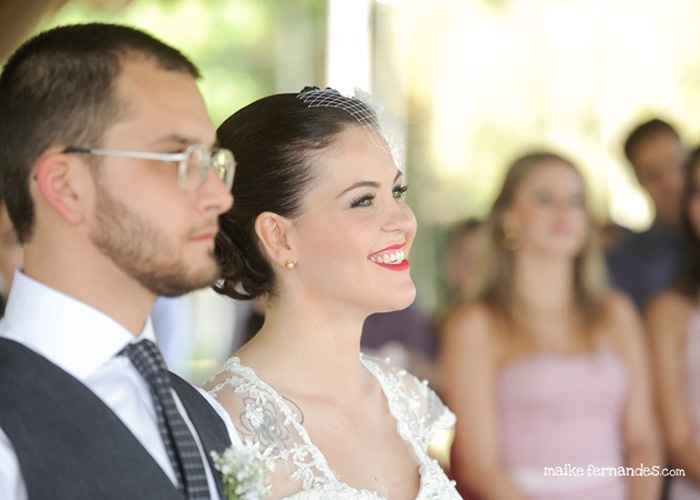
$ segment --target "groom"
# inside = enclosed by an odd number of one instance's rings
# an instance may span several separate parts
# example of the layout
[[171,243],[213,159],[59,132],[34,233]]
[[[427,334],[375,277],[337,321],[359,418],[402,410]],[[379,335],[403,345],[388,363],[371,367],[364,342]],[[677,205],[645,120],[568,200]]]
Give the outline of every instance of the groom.
[[195,81],[199,70],[178,51],[138,30],[118,25],[88,24],[59,27],[39,35],[22,45],[7,62],[0,77],[0,186],[11,218],[24,249],[24,268],[17,272],[0,329],[0,495],[4,500],[221,499],[219,481],[208,456],[212,449],[221,450],[230,444],[230,423],[221,408],[201,392],[166,371],[147,318],[157,295],[176,296],[211,284],[220,273],[213,252],[219,214],[230,208],[234,162],[229,152],[211,149],[216,136]]

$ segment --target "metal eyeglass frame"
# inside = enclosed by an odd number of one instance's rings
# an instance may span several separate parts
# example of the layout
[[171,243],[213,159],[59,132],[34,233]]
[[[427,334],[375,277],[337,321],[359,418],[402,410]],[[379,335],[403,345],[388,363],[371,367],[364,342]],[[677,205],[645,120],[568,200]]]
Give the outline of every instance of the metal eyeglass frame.
[[[199,170],[199,185],[190,188],[195,191],[207,181],[209,169],[213,169],[218,178],[226,185],[227,189],[231,189],[234,179],[236,163],[232,151],[222,148],[209,148],[204,145],[189,145],[183,153],[159,153],[135,150],[90,148],[75,146],[67,146],[62,153],[111,157],[130,158],[178,163],[178,180],[181,187],[187,190],[188,168],[190,156],[197,152],[205,153],[202,157],[208,161],[200,161]],[[224,161],[213,161],[217,155],[223,155]]]

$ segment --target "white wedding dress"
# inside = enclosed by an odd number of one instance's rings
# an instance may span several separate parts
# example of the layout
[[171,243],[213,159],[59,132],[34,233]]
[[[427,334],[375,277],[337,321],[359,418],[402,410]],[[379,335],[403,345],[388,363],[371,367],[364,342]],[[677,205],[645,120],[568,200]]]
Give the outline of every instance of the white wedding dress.
[[[271,497],[286,500],[389,500],[376,492],[352,488],[337,478],[322,453],[312,442],[301,421],[301,413],[295,405],[258,377],[252,369],[241,364],[239,358],[233,357],[227,361],[222,371],[213,379],[219,381],[209,392],[226,406],[240,408],[240,414],[236,420],[236,427],[243,442],[257,446],[260,459],[268,466],[273,489]],[[390,412],[397,422],[398,432],[413,451],[420,476],[420,487],[416,500],[457,500],[462,498],[437,462],[428,455],[427,450],[433,432],[439,429],[451,429],[456,418],[429,387],[404,370],[397,369],[386,361],[362,355],[361,362],[378,381],[387,399]]]

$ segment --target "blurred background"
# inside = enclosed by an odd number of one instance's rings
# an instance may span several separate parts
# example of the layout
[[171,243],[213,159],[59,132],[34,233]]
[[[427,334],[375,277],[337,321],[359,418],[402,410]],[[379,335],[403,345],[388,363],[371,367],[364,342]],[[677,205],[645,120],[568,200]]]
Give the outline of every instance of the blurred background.
[[[215,124],[249,102],[273,92],[298,92],[304,85],[329,85],[351,95],[356,87],[370,93],[393,142],[398,146],[409,177],[409,200],[419,220],[419,233],[412,260],[420,310],[431,314],[439,303],[445,229],[456,220],[486,214],[507,163],[525,146],[540,145],[563,151],[581,165],[591,189],[594,213],[601,224],[613,223],[643,231],[654,218],[653,207],[638,186],[622,152],[622,142],[633,124],[660,114],[678,126],[683,137],[696,138],[700,129],[695,116],[700,116],[700,41],[696,27],[700,19],[700,3],[693,0],[652,1],[638,0],[594,1],[584,0],[324,0],[3,0],[0,4],[0,61],[29,35],[55,25],[87,21],[120,22],[144,29],[183,50],[202,70],[201,87]],[[190,312],[191,340],[177,362],[179,372],[200,383],[230,354],[248,307],[204,290],[183,299]]]

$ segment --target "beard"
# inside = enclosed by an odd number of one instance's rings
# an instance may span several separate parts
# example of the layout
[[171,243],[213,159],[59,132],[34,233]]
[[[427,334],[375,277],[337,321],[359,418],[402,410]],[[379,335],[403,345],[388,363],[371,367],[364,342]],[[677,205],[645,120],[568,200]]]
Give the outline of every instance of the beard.
[[213,249],[207,257],[207,261],[196,267],[187,265],[177,245],[167,238],[167,235],[153,224],[129,209],[127,205],[111,196],[107,190],[97,183],[96,225],[90,232],[91,239],[100,252],[111,260],[116,266],[146,289],[159,296],[174,297],[212,285],[221,273]]

